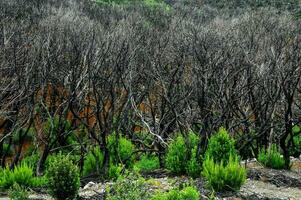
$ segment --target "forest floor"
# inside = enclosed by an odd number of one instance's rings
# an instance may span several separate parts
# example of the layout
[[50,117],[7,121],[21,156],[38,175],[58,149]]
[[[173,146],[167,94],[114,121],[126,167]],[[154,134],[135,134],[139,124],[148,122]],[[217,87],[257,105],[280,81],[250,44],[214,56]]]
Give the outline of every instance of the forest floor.
[[[216,200],[238,200],[242,199],[249,200],[257,200],[261,199],[268,200],[301,200],[301,160],[297,159],[292,159],[292,166],[291,170],[277,170],[265,168],[255,160],[250,161],[246,163],[244,162],[248,170],[248,179],[239,192],[232,192],[216,194]],[[150,192],[156,190],[167,191],[184,182],[189,182],[189,178],[184,176],[180,177],[176,176],[172,176],[163,170],[159,170],[147,174],[143,174],[146,179],[148,180]],[[80,190],[80,192],[82,199],[101,199],[101,194],[104,193],[106,184],[101,183],[97,184],[90,183]],[[193,180],[201,193],[201,199],[207,199],[210,197],[211,193],[206,187],[204,180],[200,179]]]
[[[301,159],[293,159],[292,161],[293,165],[290,171],[286,170],[277,170],[265,168],[255,160],[244,162],[248,170],[248,177],[246,183],[241,187],[240,191],[236,192],[219,193],[214,195],[216,200],[290,200],[301,200]],[[185,176],[173,176],[164,170],[158,170],[153,172],[143,174],[146,180],[150,192],[155,191],[167,191],[175,187],[180,184],[191,181]],[[112,184],[111,182],[101,183],[96,183],[90,182],[80,189],[79,197],[83,200],[100,200],[104,198],[105,189],[108,184]],[[211,192],[206,188],[204,180],[200,179],[193,180],[199,190],[201,195],[201,199],[209,199]],[[52,200],[47,194],[32,194],[29,199]],[[0,200],[8,200],[8,197],[1,197]]]

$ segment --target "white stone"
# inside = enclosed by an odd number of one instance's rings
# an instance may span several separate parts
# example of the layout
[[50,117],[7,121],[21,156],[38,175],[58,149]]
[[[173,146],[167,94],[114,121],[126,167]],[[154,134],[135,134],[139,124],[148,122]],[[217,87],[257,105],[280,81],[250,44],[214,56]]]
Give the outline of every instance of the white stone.
[[85,185],[83,189],[87,189],[92,187],[96,185],[94,182],[89,182],[89,183]]

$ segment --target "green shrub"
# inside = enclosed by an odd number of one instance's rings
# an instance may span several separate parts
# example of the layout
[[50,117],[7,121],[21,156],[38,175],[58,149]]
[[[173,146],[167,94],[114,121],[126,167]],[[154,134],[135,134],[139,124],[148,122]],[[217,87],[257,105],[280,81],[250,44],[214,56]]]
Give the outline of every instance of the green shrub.
[[100,169],[101,169],[103,162],[104,156],[100,149],[100,148],[95,147],[91,152],[89,152],[85,158],[83,168],[83,175],[85,176],[90,174],[94,172],[97,172],[97,168]]
[[293,139],[294,147],[293,145],[290,149],[290,155],[295,156],[299,156],[301,153],[301,134],[297,134],[297,135],[293,137]]
[[201,163],[202,159],[201,156],[198,156],[197,151],[197,146],[199,139],[197,135],[190,131],[186,140],[181,136],[177,136],[175,140],[172,141],[169,145],[167,152],[165,161],[166,161],[166,168],[177,174],[185,174],[185,173],[193,177],[197,177],[200,175],[201,169]]
[[25,200],[29,199],[29,195],[25,188],[24,188],[18,184],[16,183],[14,183],[12,187],[9,189],[8,194],[8,195],[11,200]]
[[213,159],[215,163],[219,162],[223,162],[225,166],[226,165],[230,157],[230,156],[234,156],[236,153],[235,147],[235,143],[234,139],[231,138],[226,130],[222,126],[217,133],[212,136],[211,137],[209,140],[208,147],[205,154],[205,157],[209,157]]
[[283,157],[278,150],[277,146],[274,143],[269,150],[265,150],[265,149],[260,150],[258,157],[258,161],[264,165],[264,166],[275,169],[284,169],[285,167],[285,161]]
[[[83,175],[85,176],[97,171],[97,167],[98,169],[98,170],[102,170],[101,168],[103,164],[104,155],[103,154],[99,148],[95,148],[90,152],[88,153],[85,159],[83,169]],[[109,167],[108,174],[106,175],[108,179],[115,180],[119,177],[121,176],[121,172],[123,168],[123,165],[121,164],[115,164],[111,163]]]
[[166,193],[157,193],[154,195],[153,196],[151,200],[198,200],[200,199],[198,190],[195,187],[189,186],[181,190],[175,189],[172,190]]
[[121,174],[123,167],[122,165],[118,165],[110,164],[108,174],[108,178],[111,180],[117,180],[120,176],[121,178]]
[[163,1],[161,0],[143,0],[143,3],[150,8],[157,9],[157,8],[161,8],[166,11],[167,11],[167,12],[171,10],[171,7]]
[[166,167],[173,172],[177,174],[184,174],[186,171],[187,154],[187,150],[184,138],[181,136],[179,136],[169,144],[168,149],[166,156]]
[[187,136],[188,140],[186,140],[186,145],[188,149],[193,149],[191,148],[197,147],[197,146],[199,142],[199,138],[194,132],[190,131]]
[[[40,155],[38,153],[34,153],[25,157],[21,160],[21,163],[26,165],[33,169],[33,172],[37,171],[36,170],[37,164],[40,158]],[[48,156],[45,163],[45,171],[47,171],[47,170],[53,161],[59,156],[63,156],[65,155],[61,152],[53,154],[48,155]],[[72,155],[68,155],[69,159],[74,163],[78,163],[77,162],[79,159],[79,155],[74,155],[70,154]]]
[[300,126],[296,125],[295,124],[292,128],[293,133],[296,134],[301,132],[301,130]]
[[[293,144],[291,145],[290,146],[289,150],[290,156],[298,157],[301,153],[301,129],[299,125],[294,125],[292,129],[293,135],[294,135],[293,137],[293,141],[292,139]],[[287,142],[291,140],[291,136],[290,135],[287,139]]]
[[36,153],[25,157],[21,160],[21,164],[24,164],[28,166],[33,169],[34,173],[36,171],[36,167],[39,159],[40,158],[39,154]]
[[205,178],[207,182],[209,187],[215,191],[233,191],[238,190],[245,181],[246,179],[246,172],[245,168],[241,166],[237,157],[234,157],[230,156],[229,160],[225,166],[222,162],[215,163],[213,159],[208,156],[203,163],[203,170],[202,174]]
[[181,199],[184,200],[199,200],[199,193],[197,189],[193,187],[190,186],[185,188],[180,192]]
[[0,187],[2,187],[6,189],[10,188],[15,183],[25,187],[39,187],[43,186],[47,183],[46,182],[45,178],[35,177],[33,175],[33,169],[25,164],[22,164],[17,166],[12,170],[11,171],[8,167],[4,169],[1,169],[0,174]]
[[139,174],[135,173],[130,173],[127,177],[122,179],[118,179],[112,186],[109,186],[105,189],[107,189],[107,199],[110,200],[134,200],[149,199],[150,195],[146,187],[145,179],[140,176]]
[[46,176],[41,176],[43,177],[33,177],[32,182],[32,187],[37,188],[43,188],[41,187],[45,188],[47,185],[48,181]]
[[59,158],[68,157],[68,158],[72,163],[76,165],[78,162],[80,158],[80,156],[79,155],[69,154],[64,153],[66,152],[61,152],[60,150],[60,152],[52,154],[49,155],[46,160],[46,170],[52,163],[53,162]]
[[77,195],[80,184],[79,170],[78,170],[77,166],[73,164],[71,160],[67,157],[58,156],[50,165],[49,169],[47,171],[46,175],[48,179],[48,185],[50,194],[55,198],[59,200],[70,199],[74,199]]
[[158,156],[150,154],[143,154],[140,158],[140,160],[135,163],[135,168],[136,168],[140,171],[146,172],[154,170],[160,168],[160,165]]
[[201,173],[201,167],[200,160],[197,159],[197,146],[193,147],[195,148],[192,148],[191,152],[191,156],[190,160],[188,160],[186,167],[186,171],[188,175],[194,178],[199,177]]
[[134,158],[133,155],[135,148],[134,144],[129,140],[124,137],[120,136],[121,137],[117,137],[117,134],[113,133],[108,138],[108,146],[110,154],[111,161],[113,164],[117,164],[121,163],[126,165],[128,167],[132,167],[133,165]]

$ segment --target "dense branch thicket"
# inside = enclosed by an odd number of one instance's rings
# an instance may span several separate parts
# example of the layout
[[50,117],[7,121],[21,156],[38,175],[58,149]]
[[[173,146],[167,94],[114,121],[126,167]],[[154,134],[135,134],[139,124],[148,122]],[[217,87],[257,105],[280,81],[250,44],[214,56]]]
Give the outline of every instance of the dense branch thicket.
[[[22,148],[26,148],[28,138],[41,153],[37,167],[37,174],[42,174],[47,156],[52,152],[64,149],[81,152],[81,166],[89,145],[93,145],[101,149],[104,154],[103,171],[107,173],[110,157],[106,136],[115,132],[117,137],[125,136],[137,144],[144,151],[153,151],[158,154],[162,165],[167,142],[174,133],[186,134],[191,129],[201,137],[199,153],[203,151],[209,136],[222,125],[238,140],[236,145],[242,156],[246,158],[257,155],[261,147],[277,142],[281,147],[288,166],[290,153],[289,148],[295,145],[293,137],[301,132],[292,131],[295,124],[300,124],[301,116],[301,52],[300,21],[296,18],[294,9],[298,9],[297,2],[293,1],[285,5],[279,4],[269,7],[258,5],[242,5],[234,11],[230,6],[222,8],[214,1],[197,2],[193,5],[189,2],[169,2],[166,6],[142,4],[138,2],[133,5],[108,5],[86,0],[63,1],[57,0],[2,0],[0,4],[0,157],[2,167],[10,160],[12,168],[18,163],[22,155]],[[10,158],[8,150],[10,146],[18,146],[14,156]],[[151,143],[145,144],[143,137],[151,137]],[[76,142],[71,144],[67,141],[71,136]],[[234,6],[240,1],[231,1]]]

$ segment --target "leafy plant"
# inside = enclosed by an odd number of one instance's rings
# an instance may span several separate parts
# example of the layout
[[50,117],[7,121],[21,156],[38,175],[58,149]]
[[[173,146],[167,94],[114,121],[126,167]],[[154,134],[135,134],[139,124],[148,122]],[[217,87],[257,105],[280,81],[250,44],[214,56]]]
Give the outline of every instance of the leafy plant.
[[183,174],[186,172],[187,150],[184,138],[181,136],[179,136],[169,144],[167,153],[166,158],[166,167],[173,172],[177,174]]
[[46,172],[47,170],[52,164],[52,163],[61,158],[68,157],[68,158],[73,164],[77,165],[77,164],[79,160],[79,155],[73,154],[66,154],[65,152],[59,151],[58,153],[54,153],[49,155],[46,160],[45,165]]
[[77,166],[73,164],[71,160],[66,156],[58,156],[51,164],[48,170],[47,171],[46,175],[48,179],[48,185],[50,194],[55,198],[59,200],[70,199],[74,199],[77,195],[80,184],[79,170],[78,170]]
[[172,141],[169,145],[168,150],[166,156],[166,167],[173,172],[177,174],[183,174],[187,173],[189,175],[193,177],[197,177],[200,175],[201,169],[201,162],[202,158],[197,154],[197,145],[199,140],[197,136],[193,132],[189,132],[186,140],[181,136],[177,136],[175,140]]
[[299,133],[300,131],[301,133],[301,129],[300,126],[296,125],[295,124],[292,128],[292,132],[295,134]]
[[141,171],[145,172],[154,170],[159,168],[160,166],[159,162],[159,158],[155,155],[149,154],[143,154],[140,158],[140,160],[135,163],[135,168],[139,169]]
[[[25,157],[21,160],[21,164],[24,164],[31,168],[32,168],[33,172],[37,171],[36,170],[37,164],[40,157],[41,156],[37,153],[33,153]],[[61,152],[53,154],[52,154],[50,154],[47,158],[45,164],[45,168],[47,172],[47,170],[53,161],[57,159],[58,156],[62,156],[66,155]],[[69,156],[68,154],[69,159],[74,163],[75,163],[79,160],[79,156],[77,155],[70,154]]]
[[122,165],[117,165],[111,164],[109,167],[108,178],[112,180],[117,180],[120,176],[121,178],[121,174],[123,167]]
[[293,135],[293,139],[292,140],[291,139],[291,135],[289,135],[286,142],[289,142],[291,140],[291,143],[292,141],[292,145],[290,145],[289,152],[291,156],[298,157],[301,153],[301,130],[300,126],[296,124],[296,125],[293,126],[292,131]]
[[180,192],[181,200],[196,200],[200,199],[199,197],[199,193],[197,189],[194,187],[193,187],[190,186],[185,188],[181,191]]
[[153,196],[151,200],[198,200],[200,199],[198,190],[195,187],[189,186],[181,190],[177,189],[174,189],[166,193],[157,193],[154,195]]
[[108,193],[107,199],[110,200],[132,200],[149,199],[150,195],[146,188],[145,179],[140,176],[139,174],[135,173],[130,173],[127,177],[122,179],[118,179],[112,186],[108,187],[107,188],[107,195]]
[[126,165],[128,167],[132,167],[134,158],[133,159],[133,154],[135,147],[133,143],[125,137],[119,136],[115,133],[112,133],[108,138],[108,146],[110,154],[111,161],[113,164],[117,164],[121,163]]
[[258,156],[258,161],[267,167],[275,169],[284,169],[285,167],[285,161],[283,157],[278,150],[277,146],[274,144],[273,144],[270,149],[266,150],[265,149],[261,149]]
[[11,171],[8,167],[1,170],[0,173],[0,187],[2,187],[6,189],[10,188],[15,183],[19,184],[20,186],[29,187],[41,187],[45,185],[46,184],[46,180],[45,178],[35,177],[33,175],[33,169],[25,164],[22,164],[17,166],[12,170]]
[[190,160],[188,160],[186,168],[186,171],[188,175],[194,178],[199,177],[201,173],[201,167],[200,167],[201,165],[198,159],[197,158],[197,146],[195,146],[191,151],[191,156]]
[[161,8],[165,10],[166,11],[170,11],[171,7],[163,1],[161,0],[143,0],[143,3],[147,6],[151,8],[157,9],[155,8]]
[[246,172],[245,168],[241,166],[237,157],[234,157],[230,156],[229,160],[225,166],[223,162],[217,162],[219,163],[214,162],[214,159],[213,159],[208,156],[203,163],[203,170],[202,174],[205,178],[207,182],[209,187],[215,191],[233,191],[238,190],[245,181],[246,179]]
[[40,155],[36,153],[25,157],[21,160],[21,164],[26,164],[24,165],[28,166],[34,170],[32,171],[36,171],[36,168]]
[[12,187],[9,189],[8,194],[9,198],[12,200],[25,200],[29,199],[29,195],[25,188],[16,183],[14,183]]
[[235,147],[235,143],[234,139],[231,138],[226,130],[222,127],[221,127],[216,134],[213,135],[209,140],[208,147],[205,154],[205,157],[209,157],[214,160],[215,164],[217,162],[223,162],[224,165],[226,165],[229,160],[230,156],[234,156],[236,153]]
[[32,187],[37,188],[43,188],[41,187],[45,188],[47,186],[48,180],[46,176],[41,176],[43,177],[33,177],[32,182]]
[[95,147],[97,148],[91,149],[93,150],[89,152],[85,158],[84,164],[83,167],[83,175],[85,176],[90,174],[94,172],[97,172],[97,169],[100,169],[102,166],[103,161],[104,157],[103,153],[101,152],[99,148]]

